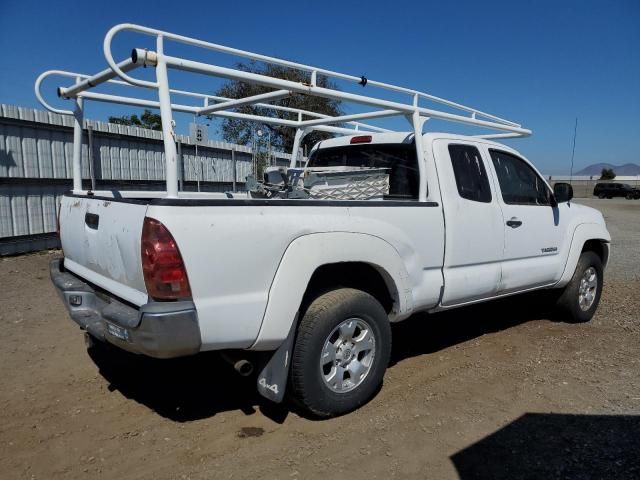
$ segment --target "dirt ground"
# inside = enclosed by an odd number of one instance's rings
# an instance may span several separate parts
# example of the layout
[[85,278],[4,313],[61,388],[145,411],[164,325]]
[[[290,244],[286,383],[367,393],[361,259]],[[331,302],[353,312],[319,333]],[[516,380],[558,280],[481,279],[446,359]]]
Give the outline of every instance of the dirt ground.
[[89,358],[80,331],[67,315],[48,279],[48,262],[57,252],[0,259],[0,479],[116,478],[120,479],[331,478],[422,478],[427,479],[522,478],[640,478],[640,257],[640,202],[588,201],[602,208],[614,235],[612,268],[608,271],[601,306],[592,322],[573,326],[553,319],[539,295],[521,297],[437,315],[419,315],[394,327],[393,359],[380,392],[368,405],[344,417],[322,421],[306,419],[290,405],[276,406],[256,395],[252,382],[239,377],[213,354],[175,361],[152,361],[126,355]]

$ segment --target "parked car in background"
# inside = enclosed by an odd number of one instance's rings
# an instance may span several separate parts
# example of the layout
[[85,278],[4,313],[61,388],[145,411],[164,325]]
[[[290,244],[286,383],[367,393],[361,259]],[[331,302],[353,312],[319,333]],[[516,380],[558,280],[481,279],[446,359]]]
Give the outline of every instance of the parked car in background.
[[605,198],[624,197],[628,199],[640,199],[640,190],[631,186],[631,185],[620,183],[597,183],[594,189],[593,195],[603,199]]

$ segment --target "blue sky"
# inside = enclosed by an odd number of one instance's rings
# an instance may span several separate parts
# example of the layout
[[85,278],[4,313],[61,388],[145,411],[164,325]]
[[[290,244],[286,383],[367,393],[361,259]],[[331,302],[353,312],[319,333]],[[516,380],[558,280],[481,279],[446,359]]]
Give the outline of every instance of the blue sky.
[[[0,0],[0,49],[3,66],[0,70],[0,102],[39,108],[33,93],[33,81],[42,70],[56,68],[92,74],[106,66],[102,51],[102,37],[113,24],[125,22],[137,23],[233,46],[415,88],[513,120],[534,131],[534,136],[509,142],[547,173],[568,173],[575,116],[579,118],[576,152],[576,170],[593,162],[640,163],[638,144],[640,137],[640,0],[578,1],[422,1],[294,2],[210,1],[170,2],[166,1],[48,2]],[[214,91],[220,83],[173,73],[171,86]],[[136,113],[135,108],[93,104],[88,107],[87,117],[105,119],[110,114]],[[230,64],[231,59],[171,46],[167,53]],[[138,38],[122,36],[115,45],[116,53],[124,58],[133,46],[148,46]],[[426,129],[465,131],[456,126],[433,122]],[[177,116],[180,131],[185,131],[189,117]],[[403,128],[399,120],[381,120],[377,123]],[[52,82],[45,86],[51,93],[56,85]]]

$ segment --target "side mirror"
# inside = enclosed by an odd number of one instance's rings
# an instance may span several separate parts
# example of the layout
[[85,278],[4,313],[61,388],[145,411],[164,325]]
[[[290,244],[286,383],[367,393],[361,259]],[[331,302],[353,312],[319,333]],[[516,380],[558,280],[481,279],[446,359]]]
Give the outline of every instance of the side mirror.
[[555,183],[553,188],[553,192],[557,203],[561,203],[568,202],[573,198],[573,189],[571,184],[565,183]]

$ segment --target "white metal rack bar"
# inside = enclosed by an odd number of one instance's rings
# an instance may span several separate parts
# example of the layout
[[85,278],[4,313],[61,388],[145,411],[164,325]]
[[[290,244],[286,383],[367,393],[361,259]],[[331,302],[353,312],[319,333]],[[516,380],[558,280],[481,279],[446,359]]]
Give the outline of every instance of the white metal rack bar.
[[[68,88],[59,87],[58,92],[58,96],[65,98],[71,98],[75,96],[79,93],[100,84],[110,80],[117,76],[116,72],[110,68],[108,68],[92,76],[88,77],[72,86]],[[122,71],[126,72],[137,68],[140,64],[130,58],[119,63],[118,66]]]
[[[155,108],[159,108],[159,103],[147,100],[85,91],[80,94],[83,98],[103,102]],[[54,108],[43,99],[41,92],[41,84],[48,76],[59,76],[63,77],[89,79],[89,75],[59,70],[49,70],[41,74],[36,81],[35,94],[39,101],[47,110],[64,115],[73,115],[73,111]],[[314,118],[334,118],[328,115],[297,108],[255,102],[254,106],[266,109],[276,110],[305,115]],[[209,105],[209,101],[226,102],[233,100],[229,98],[175,89],[170,89],[170,93],[175,95],[202,99],[205,106]],[[350,121],[345,123],[371,131],[382,132],[389,132],[392,130],[356,121]],[[173,110],[185,113],[196,114],[201,111],[200,107],[178,104],[172,104]],[[132,87],[133,85],[124,81],[110,79],[105,83],[123,86]],[[229,118],[233,118],[235,112],[220,112],[215,116],[224,116],[229,114]],[[332,133],[352,133],[351,130],[343,129]],[[58,92],[61,98],[63,89],[61,87]],[[235,118],[245,118],[240,115]],[[269,123],[266,119],[263,123]]]
[[[166,162],[166,196],[174,199],[178,194],[178,183],[173,111],[227,118],[233,118],[289,127],[296,129],[291,165],[295,167],[298,150],[303,137],[314,130],[340,134],[353,134],[359,132],[386,132],[390,130],[360,122],[362,120],[403,115],[410,123],[414,132],[419,168],[423,169],[422,133],[424,124],[430,117],[495,130],[501,133],[475,135],[481,138],[511,138],[531,135],[531,131],[514,122],[438,97],[412,89],[241,50],[168,32],[131,24],[120,24],[110,29],[105,36],[103,48],[109,68],[91,76],[58,70],[52,70],[39,75],[35,85],[36,98],[51,112],[75,116],[74,129],[74,192],[81,193],[80,150],[82,138],[83,102],[87,100],[133,105],[160,109]],[[231,68],[165,55],[165,40],[171,41],[298,70],[309,74],[309,81],[301,83]],[[275,89],[266,93],[238,99],[232,99],[170,88],[168,74],[170,69],[247,82]],[[294,95],[310,95],[373,107],[377,110],[334,117],[315,112],[268,103]],[[111,44],[115,35],[122,31],[130,31],[154,37],[156,41],[156,51],[134,48],[129,59],[116,63],[111,52]],[[316,85],[318,75],[403,94],[410,95],[408,103],[385,99],[378,95],[362,95]],[[72,86],[58,88],[58,96],[75,102],[73,111],[52,107],[43,98],[40,89],[43,80],[52,74],[76,79]],[[158,91],[158,101],[88,91],[103,83],[149,88]],[[297,114],[297,120],[247,114],[232,110],[249,105]],[[128,73],[142,66],[155,67],[156,78],[153,82],[132,77]],[[203,106],[185,105],[171,102],[172,95],[202,99]],[[458,111],[453,113],[420,106],[420,100],[430,101]],[[418,198],[422,201],[426,199],[426,187],[422,181]]]
[[[153,108],[159,108],[159,102],[136,98],[84,91],[78,96],[95,101]],[[41,93],[41,84],[47,77],[57,76],[86,79],[91,78],[87,75],[73,72],[58,70],[49,70],[41,74],[36,81],[35,88],[35,94],[39,101],[47,110],[64,115],[74,115],[73,111],[55,108],[45,101]],[[270,109],[305,115],[314,118],[323,118],[330,119],[335,118],[328,115],[297,108],[255,102],[254,106],[266,109]],[[227,102],[233,100],[229,98],[175,89],[170,89],[170,93],[174,95],[198,98],[203,99],[206,107],[211,100],[217,102]],[[355,121],[349,121],[344,123],[376,132],[389,132],[392,130]],[[201,107],[179,104],[172,104],[173,110],[185,113],[196,114],[201,111]],[[218,112],[215,116],[227,116],[231,118],[244,118],[246,116],[235,112]],[[122,86],[133,87],[130,83],[123,81],[110,79],[105,83]],[[357,130],[344,129],[332,133],[352,133]],[[67,95],[67,90],[59,88],[59,96],[64,96],[60,93],[64,91]],[[270,117],[262,119],[263,123],[269,123]],[[281,119],[286,122],[282,125],[293,126],[288,121]],[[272,119],[276,122],[280,119]]]
[[199,109],[198,114],[203,115],[211,114],[212,113],[242,106],[249,105],[268,100],[273,101],[279,100],[293,95],[289,90],[277,90],[275,91],[266,93],[240,99],[227,101]]

